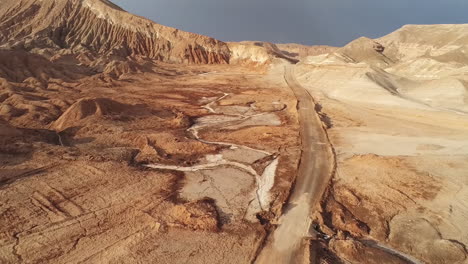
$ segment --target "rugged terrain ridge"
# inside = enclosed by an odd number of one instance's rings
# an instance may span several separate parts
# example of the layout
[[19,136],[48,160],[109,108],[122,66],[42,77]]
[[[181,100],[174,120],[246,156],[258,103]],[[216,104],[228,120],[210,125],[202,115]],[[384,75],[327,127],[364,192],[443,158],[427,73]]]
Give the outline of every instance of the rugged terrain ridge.
[[102,0],[20,0],[22,1],[8,0],[2,2],[0,9],[0,47],[32,51],[42,54],[52,56],[55,52],[67,50],[67,53],[83,53],[90,57],[115,56],[123,57],[139,55],[162,61],[181,63],[225,64],[229,62],[230,53],[226,44],[212,38],[182,31],[157,24],[147,19],[130,14],[108,1]]

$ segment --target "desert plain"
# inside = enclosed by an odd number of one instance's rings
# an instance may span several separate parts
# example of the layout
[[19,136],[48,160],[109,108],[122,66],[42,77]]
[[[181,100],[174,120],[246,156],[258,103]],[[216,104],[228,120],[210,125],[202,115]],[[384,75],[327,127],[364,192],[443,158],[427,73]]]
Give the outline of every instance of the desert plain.
[[106,0],[5,0],[0,9],[0,263],[431,263],[468,263],[468,64],[468,25],[409,25],[378,39],[360,38],[343,47],[309,46],[250,41],[229,43],[163,26],[129,13]]

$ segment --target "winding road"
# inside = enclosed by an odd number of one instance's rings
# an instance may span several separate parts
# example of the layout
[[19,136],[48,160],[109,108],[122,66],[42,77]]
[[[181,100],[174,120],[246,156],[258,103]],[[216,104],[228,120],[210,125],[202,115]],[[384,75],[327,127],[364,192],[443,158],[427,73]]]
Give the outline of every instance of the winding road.
[[310,237],[309,231],[311,226],[311,213],[313,208],[319,201],[333,173],[335,165],[335,159],[332,147],[328,139],[328,136],[320,118],[319,114],[316,110],[316,104],[313,98],[307,90],[301,86],[295,77],[294,72],[294,65],[286,66],[284,78],[286,82],[295,94],[298,103],[297,107],[299,116],[301,141],[302,141],[302,148],[301,161],[299,166],[295,184],[289,200],[279,221],[279,225],[275,231],[271,234],[267,241],[265,246],[258,256],[255,263],[260,264],[269,264],[276,263],[280,264],[295,263],[302,263],[304,254],[301,250],[303,246],[304,238]]

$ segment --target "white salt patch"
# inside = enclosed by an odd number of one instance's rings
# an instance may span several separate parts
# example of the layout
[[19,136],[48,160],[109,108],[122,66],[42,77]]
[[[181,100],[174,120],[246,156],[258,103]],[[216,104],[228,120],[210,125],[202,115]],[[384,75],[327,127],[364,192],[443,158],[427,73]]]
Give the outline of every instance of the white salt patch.
[[217,154],[215,155],[208,155],[205,157],[208,162],[213,163],[219,162],[224,160],[224,159],[222,154]]
[[271,203],[271,198],[270,191],[274,185],[276,172],[279,161],[279,159],[277,158],[271,162],[266,168],[263,173],[258,183],[259,187],[257,192],[258,196],[259,202],[263,210],[265,210],[268,208],[270,201]]

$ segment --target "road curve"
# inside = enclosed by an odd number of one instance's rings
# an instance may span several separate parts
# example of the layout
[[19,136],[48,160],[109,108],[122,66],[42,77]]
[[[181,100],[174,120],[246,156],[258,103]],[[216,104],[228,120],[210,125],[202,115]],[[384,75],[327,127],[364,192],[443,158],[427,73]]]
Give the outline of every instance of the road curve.
[[313,98],[310,94],[296,79],[294,73],[294,65],[286,66],[284,77],[288,85],[294,93],[298,103],[297,107],[299,116],[300,130],[302,145],[301,161],[298,170],[295,184],[288,202],[279,221],[279,225],[268,239],[265,246],[261,251],[254,263],[261,264],[269,264],[276,263],[280,264],[299,263],[303,263],[303,252],[301,252],[303,245],[304,238],[310,236],[309,232],[311,224],[311,210],[319,201],[333,173],[335,164],[335,159],[332,147],[328,139],[328,136],[320,118],[319,114],[316,110],[316,104]]

